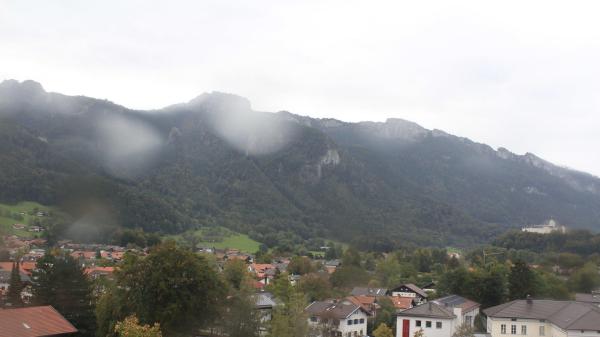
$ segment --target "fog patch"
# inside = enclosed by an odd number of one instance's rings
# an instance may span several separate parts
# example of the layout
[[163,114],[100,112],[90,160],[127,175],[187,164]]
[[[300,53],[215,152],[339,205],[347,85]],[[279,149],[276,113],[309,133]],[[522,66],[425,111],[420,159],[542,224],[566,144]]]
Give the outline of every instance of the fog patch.
[[109,114],[99,118],[97,122],[97,136],[99,151],[102,155],[103,164],[108,173],[119,178],[133,178],[142,174],[152,167],[163,145],[163,141],[161,136],[157,130],[148,124],[137,119],[125,117],[121,115]]
[[237,96],[219,93],[213,93],[209,95],[203,95],[191,102],[193,104],[200,104],[209,112],[208,119],[217,135],[237,150],[251,156],[267,155],[280,150],[296,137],[297,125],[286,120],[280,116],[270,113],[254,111],[250,108],[249,102],[245,99]]
[[114,217],[114,212],[102,202],[90,200],[83,201],[77,201],[78,205],[71,205],[70,211],[76,214],[76,220],[68,227],[64,233],[65,237],[81,242],[97,242],[108,235],[117,227],[117,223]]

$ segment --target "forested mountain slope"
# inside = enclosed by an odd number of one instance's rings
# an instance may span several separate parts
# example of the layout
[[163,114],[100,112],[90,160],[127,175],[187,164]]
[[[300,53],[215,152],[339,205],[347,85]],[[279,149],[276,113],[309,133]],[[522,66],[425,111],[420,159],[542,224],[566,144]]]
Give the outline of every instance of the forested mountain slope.
[[104,100],[47,93],[37,82],[4,81],[0,89],[0,202],[32,200],[61,206],[76,218],[71,232],[90,232],[94,238],[107,237],[117,225],[173,234],[198,225],[221,225],[250,234],[254,238],[269,245],[292,243],[314,237],[326,237],[358,242],[364,247],[383,249],[409,244],[440,245],[467,245],[490,239],[507,227],[539,222],[551,216],[571,226],[596,228],[600,207],[600,180],[589,175],[559,168],[532,155],[519,156],[437,131],[426,130],[415,124],[400,120],[389,120],[385,123],[346,123],[334,120],[317,120],[284,112],[275,114],[253,111],[245,98],[221,93],[203,94],[189,102],[151,111],[133,111]]

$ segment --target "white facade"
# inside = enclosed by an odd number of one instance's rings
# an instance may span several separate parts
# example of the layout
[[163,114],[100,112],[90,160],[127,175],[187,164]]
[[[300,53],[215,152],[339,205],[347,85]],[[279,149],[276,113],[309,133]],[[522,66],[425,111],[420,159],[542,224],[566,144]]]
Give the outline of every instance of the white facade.
[[[509,337],[517,335],[521,337],[567,337],[567,332],[552,324],[544,320],[528,319],[519,319],[497,318],[488,317],[487,322],[487,332],[493,337]],[[598,333],[594,332],[595,336],[597,337]]]
[[524,232],[528,232],[542,234],[548,234],[554,232],[566,233],[566,227],[562,225],[559,225],[555,220],[551,219],[552,220],[548,220],[545,224],[541,225],[535,225],[522,228],[523,233]]
[[459,315],[460,319],[459,325],[465,323],[472,327],[474,327],[475,321],[475,319],[479,313],[479,307],[476,308],[467,312],[462,313]]
[[408,321],[408,336],[412,337],[416,331],[422,329],[425,337],[451,337],[458,327],[456,319],[444,319],[420,317],[411,317],[397,316],[396,331],[396,337],[405,337],[405,321]]
[[362,337],[367,335],[367,316],[365,312],[359,309],[358,309],[345,318],[337,320],[330,319],[326,322],[318,317],[309,317],[309,325],[314,332],[315,330],[317,336],[323,336],[319,333],[326,326],[338,332],[338,336],[345,337]]
[[487,322],[487,332],[493,337],[511,337],[515,336],[524,337],[597,337],[600,335],[598,331],[580,330],[564,330],[554,324],[544,320],[530,319],[522,319],[492,318],[488,317]]

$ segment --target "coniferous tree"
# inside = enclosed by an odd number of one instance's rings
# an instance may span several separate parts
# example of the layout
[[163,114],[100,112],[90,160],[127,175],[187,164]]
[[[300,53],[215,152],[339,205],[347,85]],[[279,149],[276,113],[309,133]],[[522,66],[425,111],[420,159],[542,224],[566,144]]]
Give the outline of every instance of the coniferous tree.
[[530,269],[525,262],[519,260],[511,267],[510,272],[508,276],[509,290],[509,296],[511,300],[518,299],[525,299],[528,295],[535,296],[535,275]]
[[56,256],[47,254],[38,261],[33,277],[33,283],[32,287],[33,297],[33,303],[37,305],[51,305],[79,330],[79,336],[94,336],[95,330],[95,319],[92,301],[91,284],[83,270],[73,258],[68,255],[62,255]]
[[11,306],[22,306],[23,304],[21,293],[23,289],[23,284],[20,276],[19,267],[19,263],[13,263],[9,285],[7,297],[7,302],[11,304]]

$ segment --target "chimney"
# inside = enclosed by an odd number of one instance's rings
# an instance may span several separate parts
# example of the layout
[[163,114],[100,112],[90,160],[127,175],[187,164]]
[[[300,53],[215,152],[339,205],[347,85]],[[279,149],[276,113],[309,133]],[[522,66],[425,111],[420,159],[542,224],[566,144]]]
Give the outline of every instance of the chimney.
[[533,301],[530,295],[527,295],[526,297],[526,301],[528,305],[532,305],[533,303]]

